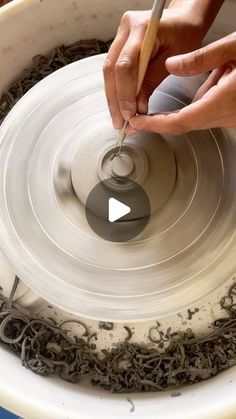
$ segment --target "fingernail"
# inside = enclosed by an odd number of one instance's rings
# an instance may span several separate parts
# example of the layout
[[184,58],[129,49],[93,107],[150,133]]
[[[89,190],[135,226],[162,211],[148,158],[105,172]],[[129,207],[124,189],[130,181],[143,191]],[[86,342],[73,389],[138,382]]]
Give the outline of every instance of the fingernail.
[[167,66],[169,65],[178,66],[180,64],[181,60],[181,56],[175,56],[167,58],[166,62]]
[[113,128],[116,129],[121,129],[123,126],[123,120],[120,118],[113,118],[112,122],[113,124]]
[[128,136],[132,136],[135,135],[138,131],[134,129],[130,128],[127,129],[127,134]]
[[122,111],[122,115],[125,121],[129,121],[130,119],[133,115],[131,112],[127,111]]
[[131,118],[129,122],[130,128],[128,129],[136,130],[137,127],[138,129],[138,122],[139,116],[135,116]]

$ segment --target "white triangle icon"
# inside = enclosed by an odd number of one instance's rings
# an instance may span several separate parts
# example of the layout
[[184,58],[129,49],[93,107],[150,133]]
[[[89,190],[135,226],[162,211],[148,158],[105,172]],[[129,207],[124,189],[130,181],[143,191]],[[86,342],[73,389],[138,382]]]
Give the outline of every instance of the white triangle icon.
[[119,219],[128,214],[131,212],[131,208],[114,198],[109,198],[108,205],[108,216],[109,222],[114,222]]

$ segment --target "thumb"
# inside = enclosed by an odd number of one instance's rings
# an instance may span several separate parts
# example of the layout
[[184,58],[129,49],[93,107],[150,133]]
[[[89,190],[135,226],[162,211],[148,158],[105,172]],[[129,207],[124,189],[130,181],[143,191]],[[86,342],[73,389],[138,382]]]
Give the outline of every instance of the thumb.
[[169,57],[166,61],[166,67],[168,71],[172,74],[179,76],[190,76],[198,74],[204,72],[212,70],[225,64],[232,60],[236,53],[236,38],[234,34],[228,36],[190,53]]

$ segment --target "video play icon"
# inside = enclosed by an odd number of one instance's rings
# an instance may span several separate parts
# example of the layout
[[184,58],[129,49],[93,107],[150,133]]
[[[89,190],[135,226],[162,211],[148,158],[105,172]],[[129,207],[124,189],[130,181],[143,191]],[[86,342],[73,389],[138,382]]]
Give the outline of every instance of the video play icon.
[[110,222],[114,222],[118,220],[131,212],[131,208],[118,200],[114,198],[109,198],[108,205],[108,218]]
[[149,199],[143,188],[131,179],[109,178],[98,183],[91,191],[87,199],[85,209],[87,221],[94,232],[101,237],[106,240],[114,242],[124,242],[132,239],[140,234],[146,226],[150,217],[151,208]]

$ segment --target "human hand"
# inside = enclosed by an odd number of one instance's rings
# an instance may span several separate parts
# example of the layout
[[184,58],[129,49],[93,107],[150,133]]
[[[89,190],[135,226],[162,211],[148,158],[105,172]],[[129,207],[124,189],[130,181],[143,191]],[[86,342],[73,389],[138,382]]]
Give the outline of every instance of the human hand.
[[12,0],[0,0],[0,7],[10,2]]
[[155,89],[168,74],[165,64],[167,58],[174,55],[194,50],[199,47],[203,38],[205,33],[196,17],[196,13],[191,14],[189,9],[186,5],[184,8],[176,7],[165,10],[160,25],[158,32],[158,36],[140,93],[138,98],[136,98],[136,93],[138,66],[138,60],[140,51],[150,15],[150,11],[140,12],[126,12],[123,16],[115,39],[108,53],[104,66],[104,72],[105,88],[108,104],[114,127],[119,129],[123,126],[124,120],[128,120],[137,113],[147,114],[148,100],[150,96]]
[[160,114],[152,116],[136,116],[130,119],[129,123],[132,129],[136,130],[156,132],[170,134],[181,134],[193,130],[197,130],[218,127],[236,127],[236,32],[230,35],[191,53],[169,58],[166,62],[166,68],[172,74],[179,76],[190,76],[211,70],[213,70],[207,79],[197,92],[191,104],[182,109],[177,112],[172,112],[168,114]]

